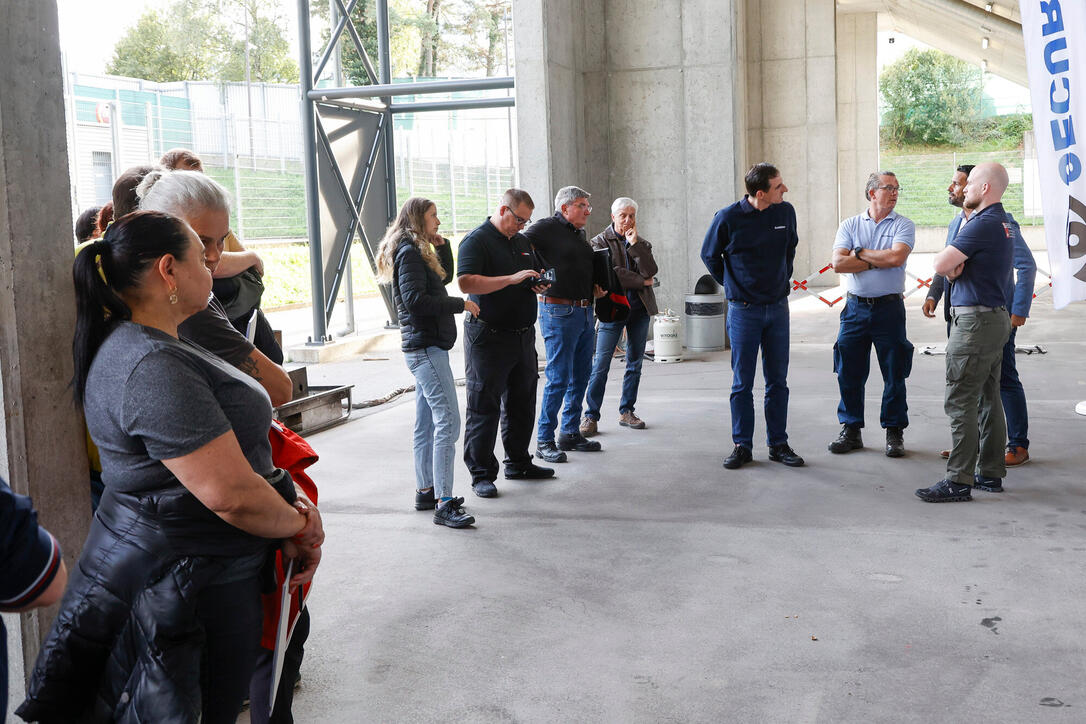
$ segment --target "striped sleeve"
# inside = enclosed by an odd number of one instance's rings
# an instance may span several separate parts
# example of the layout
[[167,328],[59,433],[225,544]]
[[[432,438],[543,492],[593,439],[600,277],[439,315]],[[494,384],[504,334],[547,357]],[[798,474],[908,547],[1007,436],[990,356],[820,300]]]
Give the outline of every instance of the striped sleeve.
[[38,525],[37,516],[29,498],[14,494],[4,481],[0,480],[0,609],[13,610],[25,607],[40,597],[53,581],[59,569],[62,555],[58,542],[48,531]]

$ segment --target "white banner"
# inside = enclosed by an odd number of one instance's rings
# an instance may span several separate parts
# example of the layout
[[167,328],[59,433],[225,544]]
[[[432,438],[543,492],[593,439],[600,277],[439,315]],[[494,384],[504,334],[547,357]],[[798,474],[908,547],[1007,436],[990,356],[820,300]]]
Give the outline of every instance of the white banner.
[[1073,301],[1086,299],[1086,139],[1086,3],[1081,0],[1020,0],[1026,59],[1029,77],[1048,253],[1052,275],[1054,305],[1058,310]]

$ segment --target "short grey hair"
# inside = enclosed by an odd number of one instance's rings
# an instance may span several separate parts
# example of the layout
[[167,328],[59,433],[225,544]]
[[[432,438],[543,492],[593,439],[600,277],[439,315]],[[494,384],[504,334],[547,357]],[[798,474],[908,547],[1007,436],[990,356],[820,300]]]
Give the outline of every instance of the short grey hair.
[[140,209],[159,211],[183,218],[210,210],[230,212],[229,194],[221,185],[201,172],[191,171],[171,171],[159,168],[148,173],[135,190],[140,202]]
[[611,213],[615,214],[626,208],[634,208],[635,215],[639,208],[639,207],[636,201],[628,197],[619,197],[611,204]]
[[590,193],[576,186],[567,186],[560,188],[556,195],[554,202],[556,211],[560,211],[562,206],[566,205],[579,198],[583,198],[587,199],[591,197]]
[[881,176],[886,175],[897,178],[893,172],[884,170],[882,171],[877,171],[870,174],[865,187],[865,198],[869,200],[871,198],[870,194],[880,186]]

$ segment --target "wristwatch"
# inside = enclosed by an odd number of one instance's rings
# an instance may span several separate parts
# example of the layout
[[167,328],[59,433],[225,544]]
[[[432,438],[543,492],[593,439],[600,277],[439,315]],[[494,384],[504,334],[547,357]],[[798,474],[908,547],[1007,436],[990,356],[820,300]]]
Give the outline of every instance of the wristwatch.
[[861,261],[867,264],[868,270],[870,270],[874,268],[873,264],[865,260],[863,260],[860,254],[862,247],[855,247],[853,250],[853,255],[856,259]]

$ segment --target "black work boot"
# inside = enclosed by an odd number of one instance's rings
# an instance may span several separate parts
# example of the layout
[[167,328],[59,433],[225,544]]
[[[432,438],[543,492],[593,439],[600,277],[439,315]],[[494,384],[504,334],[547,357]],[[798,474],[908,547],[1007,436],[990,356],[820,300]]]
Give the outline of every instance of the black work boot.
[[838,454],[846,453],[853,450],[862,448],[863,444],[859,426],[844,424],[837,439],[828,445],[828,449],[831,453]]
[[567,458],[566,454],[558,449],[553,440],[549,441],[541,441],[537,442],[536,457],[551,463],[562,463],[566,462]]
[[886,456],[894,458],[904,457],[905,453],[903,438],[903,429],[899,427],[886,427]]
[[733,451],[723,462],[723,467],[727,469],[738,469],[743,465],[752,462],[752,451],[744,446],[736,444]]

